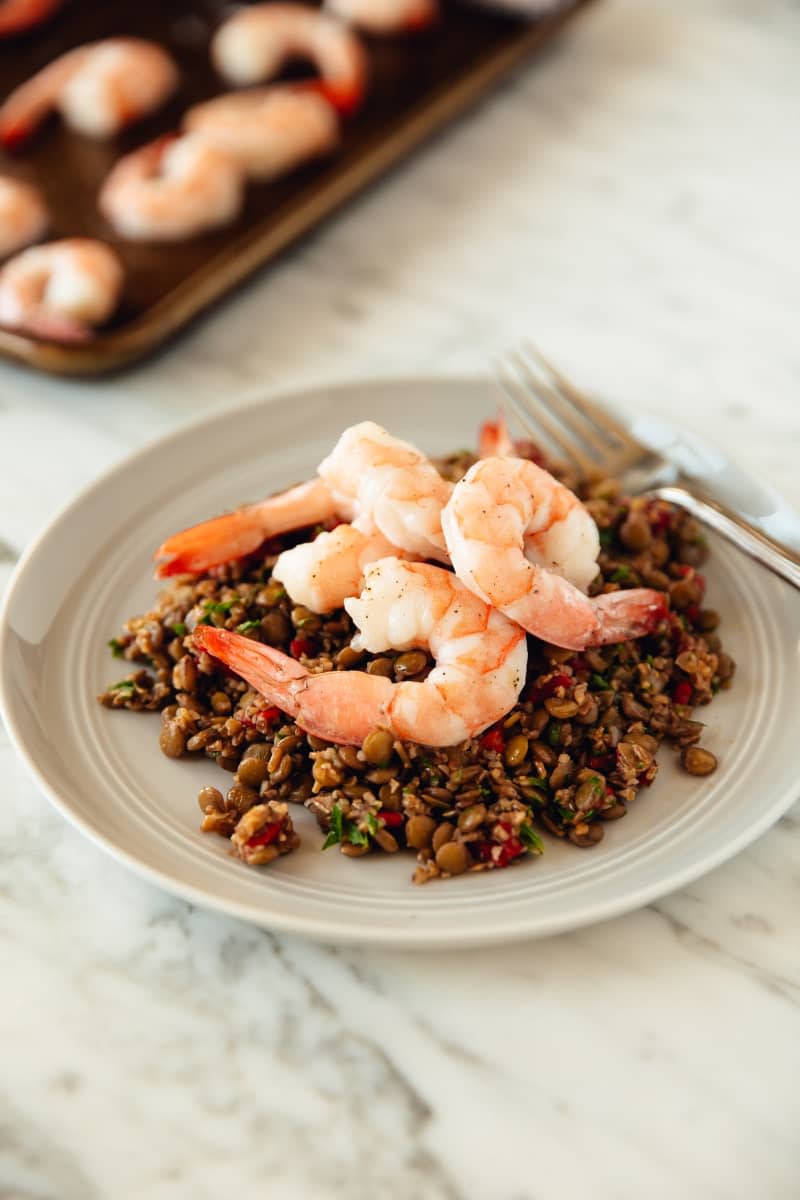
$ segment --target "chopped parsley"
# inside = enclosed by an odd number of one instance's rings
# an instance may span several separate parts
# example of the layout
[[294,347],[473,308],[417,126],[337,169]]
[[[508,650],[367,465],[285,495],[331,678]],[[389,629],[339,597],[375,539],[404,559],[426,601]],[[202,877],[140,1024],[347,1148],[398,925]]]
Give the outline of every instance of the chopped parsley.
[[212,624],[212,616],[216,614],[227,616],[235,605],[241,601],[237,595],[232,600],[215,602],[210,600],[204,602],[204,616],[198,623],[208,625]]
[[[330,815],[331,827],[322,846],[323,850],[344,841],[357,846],[369,846],[369,836],[353,822],[345,819],[338,803],[333,804]],[[379,828],[378,823],[374,815],[369,814],[367,820],[371,833],[370,817],[375,826],[375,833]]]
[[380,823],[373,813],[369,812],[366,817],[366,822],[370,835],[375,836],[380,830]]
[[135,688],[136,684],[134,680],[126,679],[118,682],[110,686],[108,691],[127,690],[132,692]]
[[630,568],[627,564],[622,564],[616,568],[610,577],[610,581],[616,583],[629,582],[632,578],[632,573]]
[[594,690],[609,690],[610,685],[607,679],[602,675],[594,672],[590,677],[590,687]]
[[108,645],[111,650],[114,657],[117,658],[124,658],[124,645],[116,637],[109,640]]
[[245,634],[253,630],[261,627],[261,622],[257,620],[248,620],[243,622],[236,627],[236,631],[240,634]]
[[601,547],[607,549],[612,545],[614,538],[613,530],[610,528],[603,528],[599,530],[599,539]]
[[541,838],[531,826],[527,824],[523,824],[519,829],[519,837],[529,853],[540,854],[544,853],[544,846]]
[[181,622],[176,622],[171,626],[173,634],[177,637],[184,637],[187,633],[187,627],[185,623]]
[[335,844],[340,843],[343,837],[343,815],[340,806],[336,803],[333,804],[330,815],[331,828],[323,844],[322,849],[324,850]]
[[554,748],[558,747],[561,743],[562,733],[562,728],[560,724],[555,722],[551,722],[548,729],[547,736],[547,740],[550,746]]

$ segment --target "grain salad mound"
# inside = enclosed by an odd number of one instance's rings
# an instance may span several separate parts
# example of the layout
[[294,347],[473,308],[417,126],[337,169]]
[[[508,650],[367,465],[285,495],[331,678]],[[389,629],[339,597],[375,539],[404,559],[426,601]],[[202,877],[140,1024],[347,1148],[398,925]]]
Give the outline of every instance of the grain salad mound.
[[[170,758],[205,755],[235,777],[227,789],[208,784],[198,794],[203,830],[229,839],[232,852],[252,867],[271,863],[300,845],[290,814],[292,804],[312,811],[325,835],[323,849],[336,844],[347,857],[407,850],[416,854],[415,882],[505,867],[542,852],[544,834],[586,849],[601,842],[607,822],[619,819],[658,773],[657,750],[664,739],[678,752],[685,771],[707,776],[717,766],[715,756],[699,744],[704,727],[693,712],[731,684],[735,665],[720,643],[718,614],[704,604],[706,545],[697,521],[662,501],[625,497],[616,481],[598,478],[581,485],[555,464],[544,464],[580,496],[599,527],[602,549],[591,595],[645,585],[665,594],[670,612],[654,633],[639,640],[575,653],[528,638],[528,675],[519,703],[497,725],[458,746],[438,750],[394,739],[387,730],[375,729],[358,749],[309,736],[219,663],[194,647],[192,632],[199,623],[230,629],[289,653],[312,672],[360,670],[394,679],[423,680],[434,663],[424,650],[369,655],[350,646],[355,627],[343,609],[325,617],[293,603],[270,574],[279,552],[320,532],[314,528],[271,541],[256,554],[194,578],[178,577],[162,592],[153,610],[128,620],[109,646],[132,670],[97,698],[107,708],[161,712],[160,748]],[[437,463],[444,477],[456,481],[476,459],[465,451]],[[526,443],[517,452],[542,464],[538,448]]]

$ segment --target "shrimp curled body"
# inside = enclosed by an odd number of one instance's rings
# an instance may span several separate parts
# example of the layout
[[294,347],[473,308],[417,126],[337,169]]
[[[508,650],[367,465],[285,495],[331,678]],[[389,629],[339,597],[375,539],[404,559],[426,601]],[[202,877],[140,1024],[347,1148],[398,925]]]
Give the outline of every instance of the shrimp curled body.
[[121,236],[129,240],[161,242],[183,240],[226,224],[235,219],[243,202],[244,177],[238,165],[226,154],[197,135],[187,134],[181,137],[166,137],[144,146],[121,158],[112,169],[101,188],[98,203],[101,211]]
[[389,556],[368,566],[361,596],[346,600],[344,605],[360,630],[352,645],[374,652],[427,647],[437,662],[425,681],[392,682],[387,678],[358,671],[311,673],[297,661],[268,646],[214,626],[197,626],[192,634],[196,646],[221,660],[310,734],[340,743],[359,745],[375,726],[387,727],[396,737],[432,746],[455,745],[479,733],[505,715],[515,705],[525,680],[528,650],[523,630],[472,594],[449,572],[432,564],[410,563]]
[[39,238],[47,227],[49,219],[45,204],[38,190],[31,185],[7,176],[0,176],[0,260]]
[[455,572],[469,589],[535,635],[554,645],[576,649],[643,636],[653,630],[665,613],[664,596],[650,589],[637,588],[589,598],[584,593],[596,574],[600,540],[594,521],[576,496],[549,474],[526,459],[489,458],[474,464],[455,488],[442,514],[442,525]]
[[341,606],[344,599],[357,593],[366,563],[389,554],[448,561],[441,526],[441,511],[453,488],[419,450],[369,421],[345,429],[333,450],[320,465],[317,478],[288,491],[191,528],[168,538],[156,552],[158,578],[184,572],[198,572],[257,550],[265,539],[293,530],[337,519],[348,523],[308,545],[298,546],[280,555],[273,571],[294,598],[313,610],[326,612]]
[[211,48],[213,62],[220,74],[234,86],[245,87],[261,83],[276,77],[287,61],[296,58],[310,59],[318,69],[321,77],[318,83],[306,85],[316,88],[342,113],[352,113],[359,107],[364,93],[366,68],[364,51],[357,36],[338,20],[320,11],[299,4],[278,2],[257,4],[240,9],[221,26],[214,37]]
[[58,110],[67,124],[76,131],[95,138],[110,138],[126,125],[156,111],[177,86],[178,71],[171,57],[158,45],[137,38],[114,38],[75,48],[54,60],[12,93],[0,108],[0,141],[8,149],[16,148],[28,140],[49,113]]
[[339,121],[335,110],[322,94],[290,85],[275,85],[270,87],[223,95],[193,107],[184,117],[184,129],[201,136],[234,159],[249,178],[262,182],[274,179],[294,169],[305,161],[332,153],[339,144]]
[[313,541],[301,543],[279,555],[272,571],[272,578],[281,583],[293,601],[317,613],[328,613],[342,607],[347,597],[356,597],[361,589],[367,567],[372,563],[387,556],[402,554],[378,531],[370,528],[369,521],[358,521],[353,524],[341,524],[331,531],[323,531]]
[[111,316],[117,305],[124,278],[123,268],[115,253],[107,245],[90,239],[72,238],[29,248],[10,260],[0,271],[0,324],[39,336],[62,341],[83,341],[91,335],[91,327],[102,323]]

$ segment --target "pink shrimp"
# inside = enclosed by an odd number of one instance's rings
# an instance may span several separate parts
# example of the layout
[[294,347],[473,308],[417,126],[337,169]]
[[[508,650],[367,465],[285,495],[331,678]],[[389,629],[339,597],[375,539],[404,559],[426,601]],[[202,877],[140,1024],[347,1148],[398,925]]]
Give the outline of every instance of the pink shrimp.
[[55,59],[10,95],[0,108],[0,142],[7,149],[16,149],[29,139],[49,113],[57,109],[70,127],[90,137],[105,138],[112,136],[127,124],[140,119],[160,107],[177,86],[178,71],[171,57],[159,45],[135,38],[113,38],[76,48]]
[[316,83],[303,85],[319,90],[341,113],[352,114],[360,105],[365,90],[366,60],[359,38],[338,20],[320,11],[298,3],[257,3],[239,9],[218,30],[212,42],[211,53],[216,69],[233,85],[242,87],[260,83],[275,77],[288,60],[297,57],[310,59],[320,71],[321,79]]
[[0,176],[0,260],[41,237],[49,222],[49,215],[43,197],[37,188],[20,180],[6,176]]
[[227,154],[197,135],[189,133],[182,136],[167,135],[124,156],[117,161],[102,185],[98,199],[99,209],[121,236],[129,240],[159,242],[183,240],[220,227],[236,219],[243,203],[244,177],[239,165]]
[[[156,558],[164,560],[157,569],[158,576],[201,571],[256,550],[265,539],[296,529],[338,519],[351,524],[355,522],[361,534],[371,537],[377,532],[385,539],[379,558],[390,544],[394,552],[447,561],[440,519],[441,509],[453,490],[424,455],[408,443],[393,437],[373,422],[363,422],[345,430],[331,453],[320,464],[318,477],[306,484],[191,528],[168,538],[156,552]],[[352,553],[361,558],[365,547],[363,540],[351,539]]]
[[429,648],[437,663],[425,680],[394,683],[387,678],[358,671],[310,673],[303,665],[277,650],[226,630],[198,624],[192,634],[195,646],[222,661],[310,734],[339,743],[359,745],[375,727],[387,728],[395,737],[433,746],[455,745],[477,734],[506,715],[516,703],[525,680],[527,660],[526,638],[519,626],[470,593],[451,572],[430,564],[410,563],[389,556],[367,566],[361,597],[345,600],[345,607],[360,630],[352,645],[375,653],[388,649]]
[[61,0],[0,0],[0,38],[15,36],[45,23],[57,11],[61,4]]
[[295,169],[304,162],[330,154],[337,148],[340,138],[339,121],[335,109],[323,95],[301,87],[286,84],[222,95],[191,108],[184,117],[183,127],[192,133],[199,135],[234,158],[248,177],[262,182],[274,179]]
[[325,8],[349,24],[354,25],[373,35],[382,36],[400,33],[409,33],[428,28],[439,19],[440,11],[438,0],[326,0]]
[[198,573],[223,563],[255,552],[265,540],[293,530],[326,522],[335,514],[335,507],[329,490],[322,480],[316,478],[279,494],[188,528],[166,539],[156,551],[154,558],[160,561],[156,569],[156,578],[162,578],[185,573]]
[[442,526],[453,566],[458,576],[471,591],[523,626],[527,631],[552,644],[573,649],[631,639],[651,632],[667,612],[663,595],[651,589],[632,589],[589,598],[582,592],[596,575],[599,540],[595,523],[576,496],[545,471],[528,460],[497,457],[475,463],[456,487],[442,514]]
[[117,306],[124,279],[124,270],[116,254],[105,244],[90,239],[72,238],[29,248],[8,261],[0,272],[0,324],[41,337],[68,342],[84,341],[91,336],[93,326],[101,324],[110,317]]

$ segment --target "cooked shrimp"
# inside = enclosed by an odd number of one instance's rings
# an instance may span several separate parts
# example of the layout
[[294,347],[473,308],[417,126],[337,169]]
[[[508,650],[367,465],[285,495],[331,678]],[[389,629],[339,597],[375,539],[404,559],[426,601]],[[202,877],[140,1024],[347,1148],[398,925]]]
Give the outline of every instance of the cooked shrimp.
[[333,450],[320,465],[318,478],[291,490],[198,525],[170,537],[157,549],[155,557],[164,560],[157,569],[158,578],[185,572],[198,572],[257,550],[265,539],[296,529],[336,519],[349,523],[356,522],[363,533],[380,532],[391,545],[406,554],[448,561],[440,521],[441,509],[453,490],[421,452],[369,421],[345,429]]
[[0,260],[41,237],[47,227],[49,220],[48,213],[43,199],[39,191],[31,185],[11,177],[0,176]]
[[326,0],[325,7],[348,24],[356,26],[371,34],[380,36],[415,31],[425,28],[436,22],[439,16],[439,0]]
[[265,540],[293,530],[326,522],[337,514],[329,489],[321,480],[315,478],[282,493],[192,526],[168,538],[155,552],[154,559],[161,560],[156,570],[156,578],[163,578],[178,574],[199,572],[255,552]]
[[121,158],[111,170],[101,188],[98,200],[99,209],[122,237],[136,241],[176,241],[186,239],[231,222],[238,216],[243,200],[244,178],[240,168],[229,156],[196,134],[161,138]]
[[379,531],[393,544],[407,553],[444,562],[449,561],[441,526],[441,511],[451,494],[453,485],[443,479],[429,459],[411,444],[395,437],[374,422],[366,421],[344,430],[330,455],[318,467],[319,476],[329,487],[341,514],[350,519],[360,515],[369,517]]
[[352,645],[374,652],[425,647],[433,654],[437,664],[425,680],[396,682],[360,671],[312,673],[295,660],[270,647],[225,630],[198,625],[192,634],[196,646],[221,660],[311,734],[334,742],[358,745],[376,725],[389,729],[396,737],[434,746],[453,745],[479,733],[513,709],[524,683],[527,663],[526,638],[520,627],[470,593],[454,575],[440,567],[388,557],[368,565],[361,597],[348,599],[344,604],[360,631]]
[[315,85],[340,112],[351,113],[358,108],[364,93],[366,69],[364,51],[357,37],[344,24],[318,10],[292,3],[264,3],[241,8],[221,26],[212,40],[211,53],[215,67],[234,86],[249,86],[274,78],[289,59],[309,58],[319,70],[322,79]]
[[600,540],[593,520],[576,496],[545,471],[528,460],[497,457],[475,463],[456,487],[442,514],[442,525],[454,570],[469,589],[535,635],[554,645],[575,649],[642,636],[653,629],[666,612],[662,594],[649,589],[631,589],[589,599],[580,589],[586,589],[596,574]]
[[114,38],[79,47],[54,60],[11,94],[0,108],[0,141],[8,149],[16,148],[26,141],[50,112],[57,109],[70,127],[91,137],[107,139],[126,125],[151,113],[165,101],[177,85],[178,75],[174,62],[159,45],[135,38]]
[[340,608],[348,597],[357,597],[362,587],[366,569],[371,563],[388,556],[402,556],[402,552],[395,547],[378,531],[367,526],[365,532],[357,524],[341,524],[331,531],[323,531],[313,541],[301,543],[279,555],[272,571],[272,578],[283,584],[293,601],[317,613],[328,613]]
[[250,178],[261,181],[271,180],[293,170],[303,162],[334,152],[339,142],[339,122],[334,108],[321,94],[291,85],[276,86],[220,96],[191,108],[184,117],[183,126],[230,155]]
[[0,0],[0,38],[13,36],[44,23],[55,13],[60,6],[61,0]]
[[30,248],[10,260],[0,271],[0,324],[44,337],[62,341],[80,341],[90,337],[91,327],[106,321],[116,308],[123,281],[123,268],[115,253],[105,244],[89,239],[73,238]]

